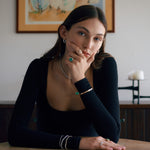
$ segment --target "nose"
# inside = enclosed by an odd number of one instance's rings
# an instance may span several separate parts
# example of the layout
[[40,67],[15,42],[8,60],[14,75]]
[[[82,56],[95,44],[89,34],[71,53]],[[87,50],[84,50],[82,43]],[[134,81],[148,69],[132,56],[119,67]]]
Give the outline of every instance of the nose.
[[84,42],[84,49],[92,49],[92,44],[93,46],[92,39],[90,38],[86,38]]

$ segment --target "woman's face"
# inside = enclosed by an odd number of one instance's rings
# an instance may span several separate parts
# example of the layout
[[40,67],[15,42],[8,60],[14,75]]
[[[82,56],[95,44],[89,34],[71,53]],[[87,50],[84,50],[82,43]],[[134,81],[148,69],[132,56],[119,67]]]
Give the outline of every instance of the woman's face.
[[[99,50],[102,45],[104,38],[105,32],[105,28],[103,24],[96,18],[91,18],[93,19],[88,19],[77,23],[73,25],[69,31],[66,30],[65,37],[66,43],[69,41],[75,43],[82,51],[85,56],[85,57],[89,58],[93,53],[96,54]],[[67,44],[66,45],[66,50],[70,50],[67,48]]]

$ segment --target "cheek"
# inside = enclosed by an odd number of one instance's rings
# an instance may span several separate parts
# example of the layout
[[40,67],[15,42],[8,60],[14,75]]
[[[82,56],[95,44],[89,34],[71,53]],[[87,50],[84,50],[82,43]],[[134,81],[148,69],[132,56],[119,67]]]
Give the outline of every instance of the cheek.
[[68,34],[68,40],[76,42],[78,41],[78,38],[75,32],[72,32]]
[[73,36],[69,38],[69,42],[70,41],[74,43],[79,47],[82,48],[82,44],[83,46],[82,42],[83,43],[81,38],[75,37],[77,36]]
[[97,53],[101,47],[102,46],[102,42],[101,44],[95,44],[93,49],[94,53]]

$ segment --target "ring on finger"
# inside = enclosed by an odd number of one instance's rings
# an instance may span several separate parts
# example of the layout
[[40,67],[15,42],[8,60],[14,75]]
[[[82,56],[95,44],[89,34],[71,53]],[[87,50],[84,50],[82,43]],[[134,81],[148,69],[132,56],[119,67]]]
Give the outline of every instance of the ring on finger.
[[78,51],[79,54],[82,54],[82,50],[80,48]]
[[104,142],[102,140],[100,143],[100,146],[102,146]]
[[110,139],[108,138],[106,138],[106,141],[110,141]]
[[72,62],[73,60],[72,56],[71,58],[70,56],[69,61]]

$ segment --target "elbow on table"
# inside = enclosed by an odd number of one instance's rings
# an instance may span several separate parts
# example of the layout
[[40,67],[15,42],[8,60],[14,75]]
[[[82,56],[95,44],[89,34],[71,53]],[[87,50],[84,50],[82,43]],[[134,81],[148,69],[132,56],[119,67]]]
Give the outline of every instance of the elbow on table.
[[115,132],[112,132],[112,141],[116,143],[119,141],[120,135],[120,127],[116,127],[118,128],[113,131]]
[[15,131],[13,131],[9,129],[8,132],[8,143],[12,146],[17,146],[17,143]]
[[20,142],[21,144],[20,140],[21,141],[23,137],[21,135],[21,129],[19,132],[19,127],[15,126],[16,127],[10,126],[9,125],[8,132],[8,143],[12,146],[20,146]]
[[105,129],[105,133],[103,133],[104,137],[107,138],[108,138],[112,141],[116,143],[119,141],[120,135],[120,129],[121,131],[120,125],[116,126],[108,126],[106,131]]

